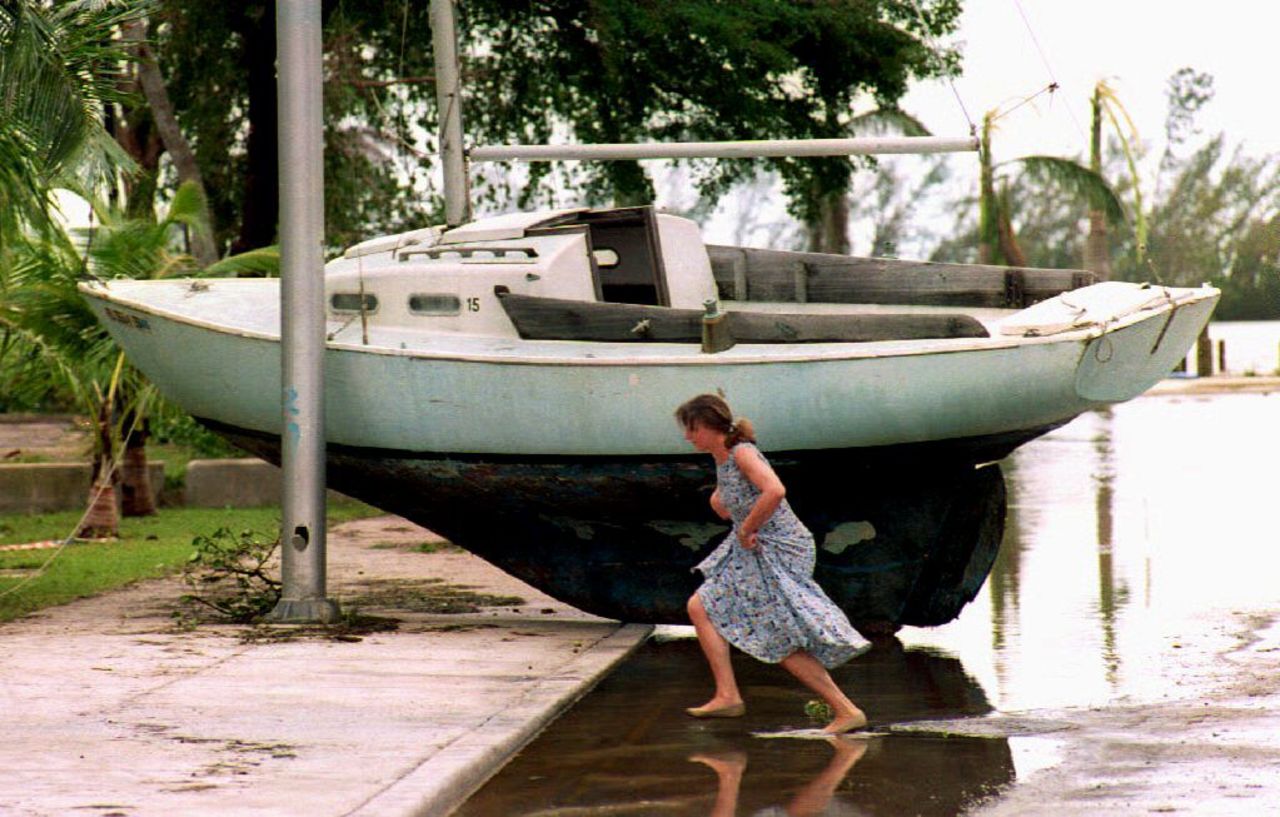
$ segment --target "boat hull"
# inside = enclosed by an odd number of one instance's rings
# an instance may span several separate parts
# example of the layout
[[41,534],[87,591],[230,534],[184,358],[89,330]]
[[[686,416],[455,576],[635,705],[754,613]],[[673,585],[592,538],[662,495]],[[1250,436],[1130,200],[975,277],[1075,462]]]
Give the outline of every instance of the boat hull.
[[[389,334],[368,345],[330,342],[325,353],[325,424],[329,484],[346,493],[431,528],[541,590],[590,612],[631,621],[685,622],[685,601],[701,579],[690,570],[728,533],[706,506],[714,480],[708,458],[693,455],[672,418],[673,407],[696,393],[720,392],[762,431],[762,444],[819,545],[816,578],[864,632],[945,623],[977,593],[998,550],[1005,509],[1003,478],[989,463],[1086,410],[1137,395],[1169,373],[1208,321],[1217,293],[1183,291],[1166,306],[1136,308],[1103,323],[1037,338],[1033,324],[1024,335],[857,344],[749,345],[710,355],[686,344],[591,344]],[[87,299],[135,364],[175,402],[246,450],[278,463],[282,397],[278,311],[269,297],[275,282],[222,281],[207,283],[126,282],[81,287]],[[240,324],[214,324],[200,316],[212,311]],[[1150,293],[1134,290],[1135,303],[1145,303]]]
[[[705,457],[523,459],[444,456],[333,446],[326,451],[330,486],[426,526],[522,580],[577,608],[610,618],[661,623],[688,623],[684,604],[702,579],[692,568],[729,534],[729,527],[715,518],[707,503],[716,478]],[[889,449],[773,453],[770,460],[789,489],[789,502],[815,535],[818,555],[815,578],[864,633],[890,633],[903,625],[931,626],[952,620],[979,590],[999,549],[1005,515],[1005,488],[999,466],[973,464],[998,458],[1046,428],[1011,435]],[[279,438],[206,422],[238,446],[278,463]]]

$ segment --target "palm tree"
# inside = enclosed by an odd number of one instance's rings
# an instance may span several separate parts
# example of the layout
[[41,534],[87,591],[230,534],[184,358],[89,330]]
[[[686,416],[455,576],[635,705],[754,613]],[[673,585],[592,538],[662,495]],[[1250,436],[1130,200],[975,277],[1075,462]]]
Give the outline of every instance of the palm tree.
[[100,532],[111,529],[107,508],[114,514],[114,461],[121,454],[120,480],[125,515],[147,515],[155,512],[145,455],[148,413],[157,398],[153,387],[128,363],[80,296],[76,285],[87,276],[103,278],[158,278],[185,275],[269,274],[278,269],[278,254],[272,247],[228,259],[201,271],[192,257],[178,248],[182,231],[207,231],[204,200],[195,184],[181,184],[165,215],[159,219],[130,219],[112,210],[98,209],[102,227],[83,232],[84,259],[78,254],[75,244],[60,232],[41,240],[31,239],[18,246],[8,287],[0,291],[0,327],[18,340],[14,349],[2,359],[14,384],[37,397],[55,388],[68,395],[95,426],[94,479],[90,497],[100,506],[93,526]]
[[[1118,137],[1127,163],[1134,191],[1135,251],[1138,269],[1142,267],[1146,249],[1147,229],[1134,148],[1138,141],[1137,129],[1113,90],[1104,79],[1096,83],[1091,103],[1090,169],[1101,177],[1102,169],[1102,136],[1104,114]],[[1090,229],[1085,248],[1084,266],[1105,280],[1111,277],[1111,269],[1107,222],[1102,206],[1097,202],[1091,202],[1089,213]]]
[[1027,263],[1014,233],[1012,217],[1014,205],[1007,181],[999,178],[998,170],[1018,164],[1026,175],[1038,182],[1056,185],[1087,201],[1100,207],[1105,220],[1113,224],[1124,222],[1124,208],[1115,192],[1100,174],[1070,159],[1048,156],[1030,156],[999,163],[992,161],[991,136],[997,116],[997,111],[988,111],[984,117],[979,149],[980,167],[979,214],[978,238],[980,263],[1023,266]]
[[29,234],[48,235],[55,230],[53,189],[66,188],[91,199],[96,190],[113,186],[119,173],[132,167],[132,162],[101,125],[104,105],[119,98],[120,68],[127,53],[116,36],[122,26],[139,16],[137,1],[47,4],[33,0],[0,0],[0,271],[13,244]]

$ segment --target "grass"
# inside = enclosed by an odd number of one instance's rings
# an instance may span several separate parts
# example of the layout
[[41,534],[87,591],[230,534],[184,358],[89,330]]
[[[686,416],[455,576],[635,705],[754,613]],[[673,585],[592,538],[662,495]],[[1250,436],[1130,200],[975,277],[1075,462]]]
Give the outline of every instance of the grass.
[[[0,622],[12,620],[37,610],[113,590],[139,580],[167,576],[181,569],[194,551],[192,540],[197,534],[208,534],[220,527],[257,531],[266,536],[275,536],[281,515],[278,507],[246,509],[164,509],[152,517],[121,519],[119,540],[105,543],[90,542],[69,544],[39,576],[14,593],[0,596]],[[0,515],[0,545],[64,539],[80,519],[80,511],[43,514]],[[20,551],[0,551],[0,594],[26,580],[28,573],[38,570],[54,553],[53,549]],[[329,502],[327,520],[330,525],[382,513],[356,501]]]

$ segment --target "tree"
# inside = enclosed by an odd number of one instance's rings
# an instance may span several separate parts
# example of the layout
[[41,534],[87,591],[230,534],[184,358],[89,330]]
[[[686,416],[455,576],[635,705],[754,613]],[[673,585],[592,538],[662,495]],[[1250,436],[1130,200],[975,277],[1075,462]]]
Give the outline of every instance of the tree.
[[121,2],[44,4],[35,0],[0,0],[0,149],[0,277],[4,272],[11,247],[31,230],[46,236],[57,229],[52,217],[54,189],[63,187],[91,199],[98,190],[111,187],[119,173],[131,168],[128,157],[115,145],[101,125],[104,106],[120,99],[118,67],[126,57],[116,35],[120,27],[137,18],[136,4]]
[[[584,2],[487,2],[467,3],[466,29],[488,48],[475,50],[469,75],[473,98],[484,101],[468,108],[469,130],[487,141],[546,141],[562,127],[583,143],[658,140],[714,140],[776,138],[826,138],[859,135],[853,104],[865,96],[883,110],[893,109],[911,79],[954,73],[959,57],[953,50],[929,48],[928,41],[955,30],[961,6],[954,0],[918,4],[856,0],[804,4],[758,0],[729,4],[708,0],[684,0],[658,5],[612,0]],[[854,164],[844,159],[778,159],[767,163],[782,176],[793,214],[809,225],[812,247],[840,250],[845,242],[847,193]],[[637,163],[613,162],[589,168],[587,182],[588,200],[639,203],[653,200],[651,182]],[[714,197],[756,170],[751,162],[720,162],[699,180],[703,194]],[[528,183],[535,186],[547,171],[535,170]]]
[[[1126,161],[1134,197],[1135,242],[1136,264],[1142,265],[1147,243],[1147,227],[1135,154],[1139,142],[1136,128],[1114,91],[1106,82],[1101,80],[1096,83],[1091,103],[1090,170],[1103,179],[1102,133],[1104,116],[1112,126]],[[1111,263],[1105,202],[1091,200],[1089,211],[1089,232],[1084,255],[1084,268],[1093,271],[1103,280],[1111,278]]]
[[[467,131],[474,142],[545,142],[569,136],[583,142],[700,139],[803,138],[857,135],[853,103],[868,100],[890,109],[912,79],[955,73],[959,54],[926,45],[957,28],[960,0],[833,0],[825,2],[678,0],[658,6],[624,0],[469,0],[461,4]],[[326,239],[338,247],[373,231],[389,231],[438,220],[441,206],[433,183],[435,111],[427,4],[327,3],[324,8],[326,137]],[[179,123],[193,146],[207,186],[218,246],[240,250],[272,243],[275,234],[274,7],[264,0],[233,4],[202,0],[162,0],[152,18],[151,43]],[[581,172],[535,164],[526,175],[504,167],[478,178],[477,196],[494,208],[553,198],[552,178],[569,179],[587,203],[652,201],[652,182],[637,162],[588,164]],[[820,237],[844,230],[819,226],[839,219],[853,163],[836,159],[772,162],[786,183],[793,210]],[[761,162],[697,163],[699,188],[713,197],[755,172]]]
[[1014,200],[1008,180],[998,178],[998,170],[1017,165],[1030,179],[1043,185],[1057,187],[1079,200],[1101,207],[1105,217],[1115,224],[1124,220],[1124,209],[1115,192],[1100,174],[1070,159],[1048,156],[1030,156],[999,163],[993,162],[991,136],[998,113],[990,110],[984,117],[981,137],[980,160],[978,237],[979,263],[1025,266],[1027,259],[1016,238],[1013,223]]

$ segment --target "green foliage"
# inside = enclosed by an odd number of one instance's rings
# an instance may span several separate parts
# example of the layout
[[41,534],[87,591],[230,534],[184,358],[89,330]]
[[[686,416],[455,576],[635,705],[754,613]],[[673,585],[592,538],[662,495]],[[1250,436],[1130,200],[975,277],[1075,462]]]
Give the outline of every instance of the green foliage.
[[[465,125],[470,142],[547,142],[570,137],[580,142],[834,137],[865,133],[854,115],[855,104],[891,109],[912,80],[957,72],[959,52],[928,45],[958,27],[960,0],[846,0],[803,4],[772,0],[677,0],[657,5],[621,0],[469,0],[459,6],[466,94]],[[440,221],[441,203],[433,182],[436,118],[428,5],[336,2],[324,5],[326,244],[335,249],[375,233],[397,231]],[[248,223],[253,191],[274,184],[274,148],[274,4],[259,0],[230,4],[208,0],[162,0],[152,19],[153,44],[180,122],[195,147],[210,196],[219,247],[253,231],[261,240],[240,249],[272,243],[273,229]],[[474,175],[476,200],[488,210],[556,203],[563,189],[575,190],[574,201],[633,203],[652,201],[652,181],[636,162],[480,167]],[[816,213],[817,198],[848,190],[852,164],[845,160],[774,160],[767,164],[781,174],[798,215]],[[694,162],[698,189],[713,199],[766,163]]]
[[[220,524],[260,528],[278,524],[279,508],[233,510],[219,509],[167,509],[154,516],[121,519],[118,540],[109,544],[89,543],[69,545],[41,570],[55,552],[51,550],[0,551],[0,568],[39,572],[31,581],[25,576],[0,576],[0,594],[26,581],[18,591],[0,596],[0,621],[8,621],[36,610],[112,590],[138,580],[168,575],[180,570],[192,553],[192,530],[210,530]],[[26,543],[64,540],[75,528],[82,514],[76,511],[54,513],[0,516],[0,543]],[[343,508],[334,513],[338,517],[349,512]]]
[[[565,126],[579,142],[841,137],[855,134],[854,102],[865,97],[888,109],[904,94],[910,79],[951,74],[959,61],[956,51],[929,49],[927,40],[954,31],[961,7],[952,0],[914,4],[852,0],[815,4],[754,0],[730,4],[709,0],[682,0],[656,5],[619,0],[584,2],[488,2],[466,3],[464,29],[477,44],[468,80],[475,103],[467,110],[468,130],[486,141],[545,141]],[[847,191],[852,166],[847,160],[769,160],[782,177],[796,213],[812,221],[822,196]],[[651,201],[651,182],[634,162],[588,164],[585,182],[588,201]],[[699,189],[713,197],[757,169],[750,161],[697,165]],[[519,198],[530,201],[549,170],[536,166]]]
[[150,417],[150,433],[152,442],[162,445],[174,445],[184,447],[190,451],[190,458],[225,458],[243,456],[241,452],[224,439],[201,425],[181,409],[165,401],[160,401]]
[[201,604],[213,611],[219,617],[235,623],[249,623],[259,620],[275,607],[282,595],[282,583],[267,569],[279,546],[279,536],[269,540],[252,529],[235,532],[226,527],[220,527],[211,534],[196,536],[192,542],[194,549],[183,571],[183,581],[193,591],[181,597],[183,601]]
[[119,81],[126,54],[118,39],[119,26],[141,14],[141,2],[64,3],[48,4],[33,0],[5,0],[0,3],[0,137],[0,257],[29,229],[45,235],[53,231],[51,189],[62,186],[92,198],[95,191],[111,185],[119,171],[130,169],[133,164],[100,124],[104,104],[122,98]]
[[805,715],[813,722],[824,724],[831,722],[834,718],[834,710],[826,702],[816,699],[811,699],[805,703],[804,708]]

